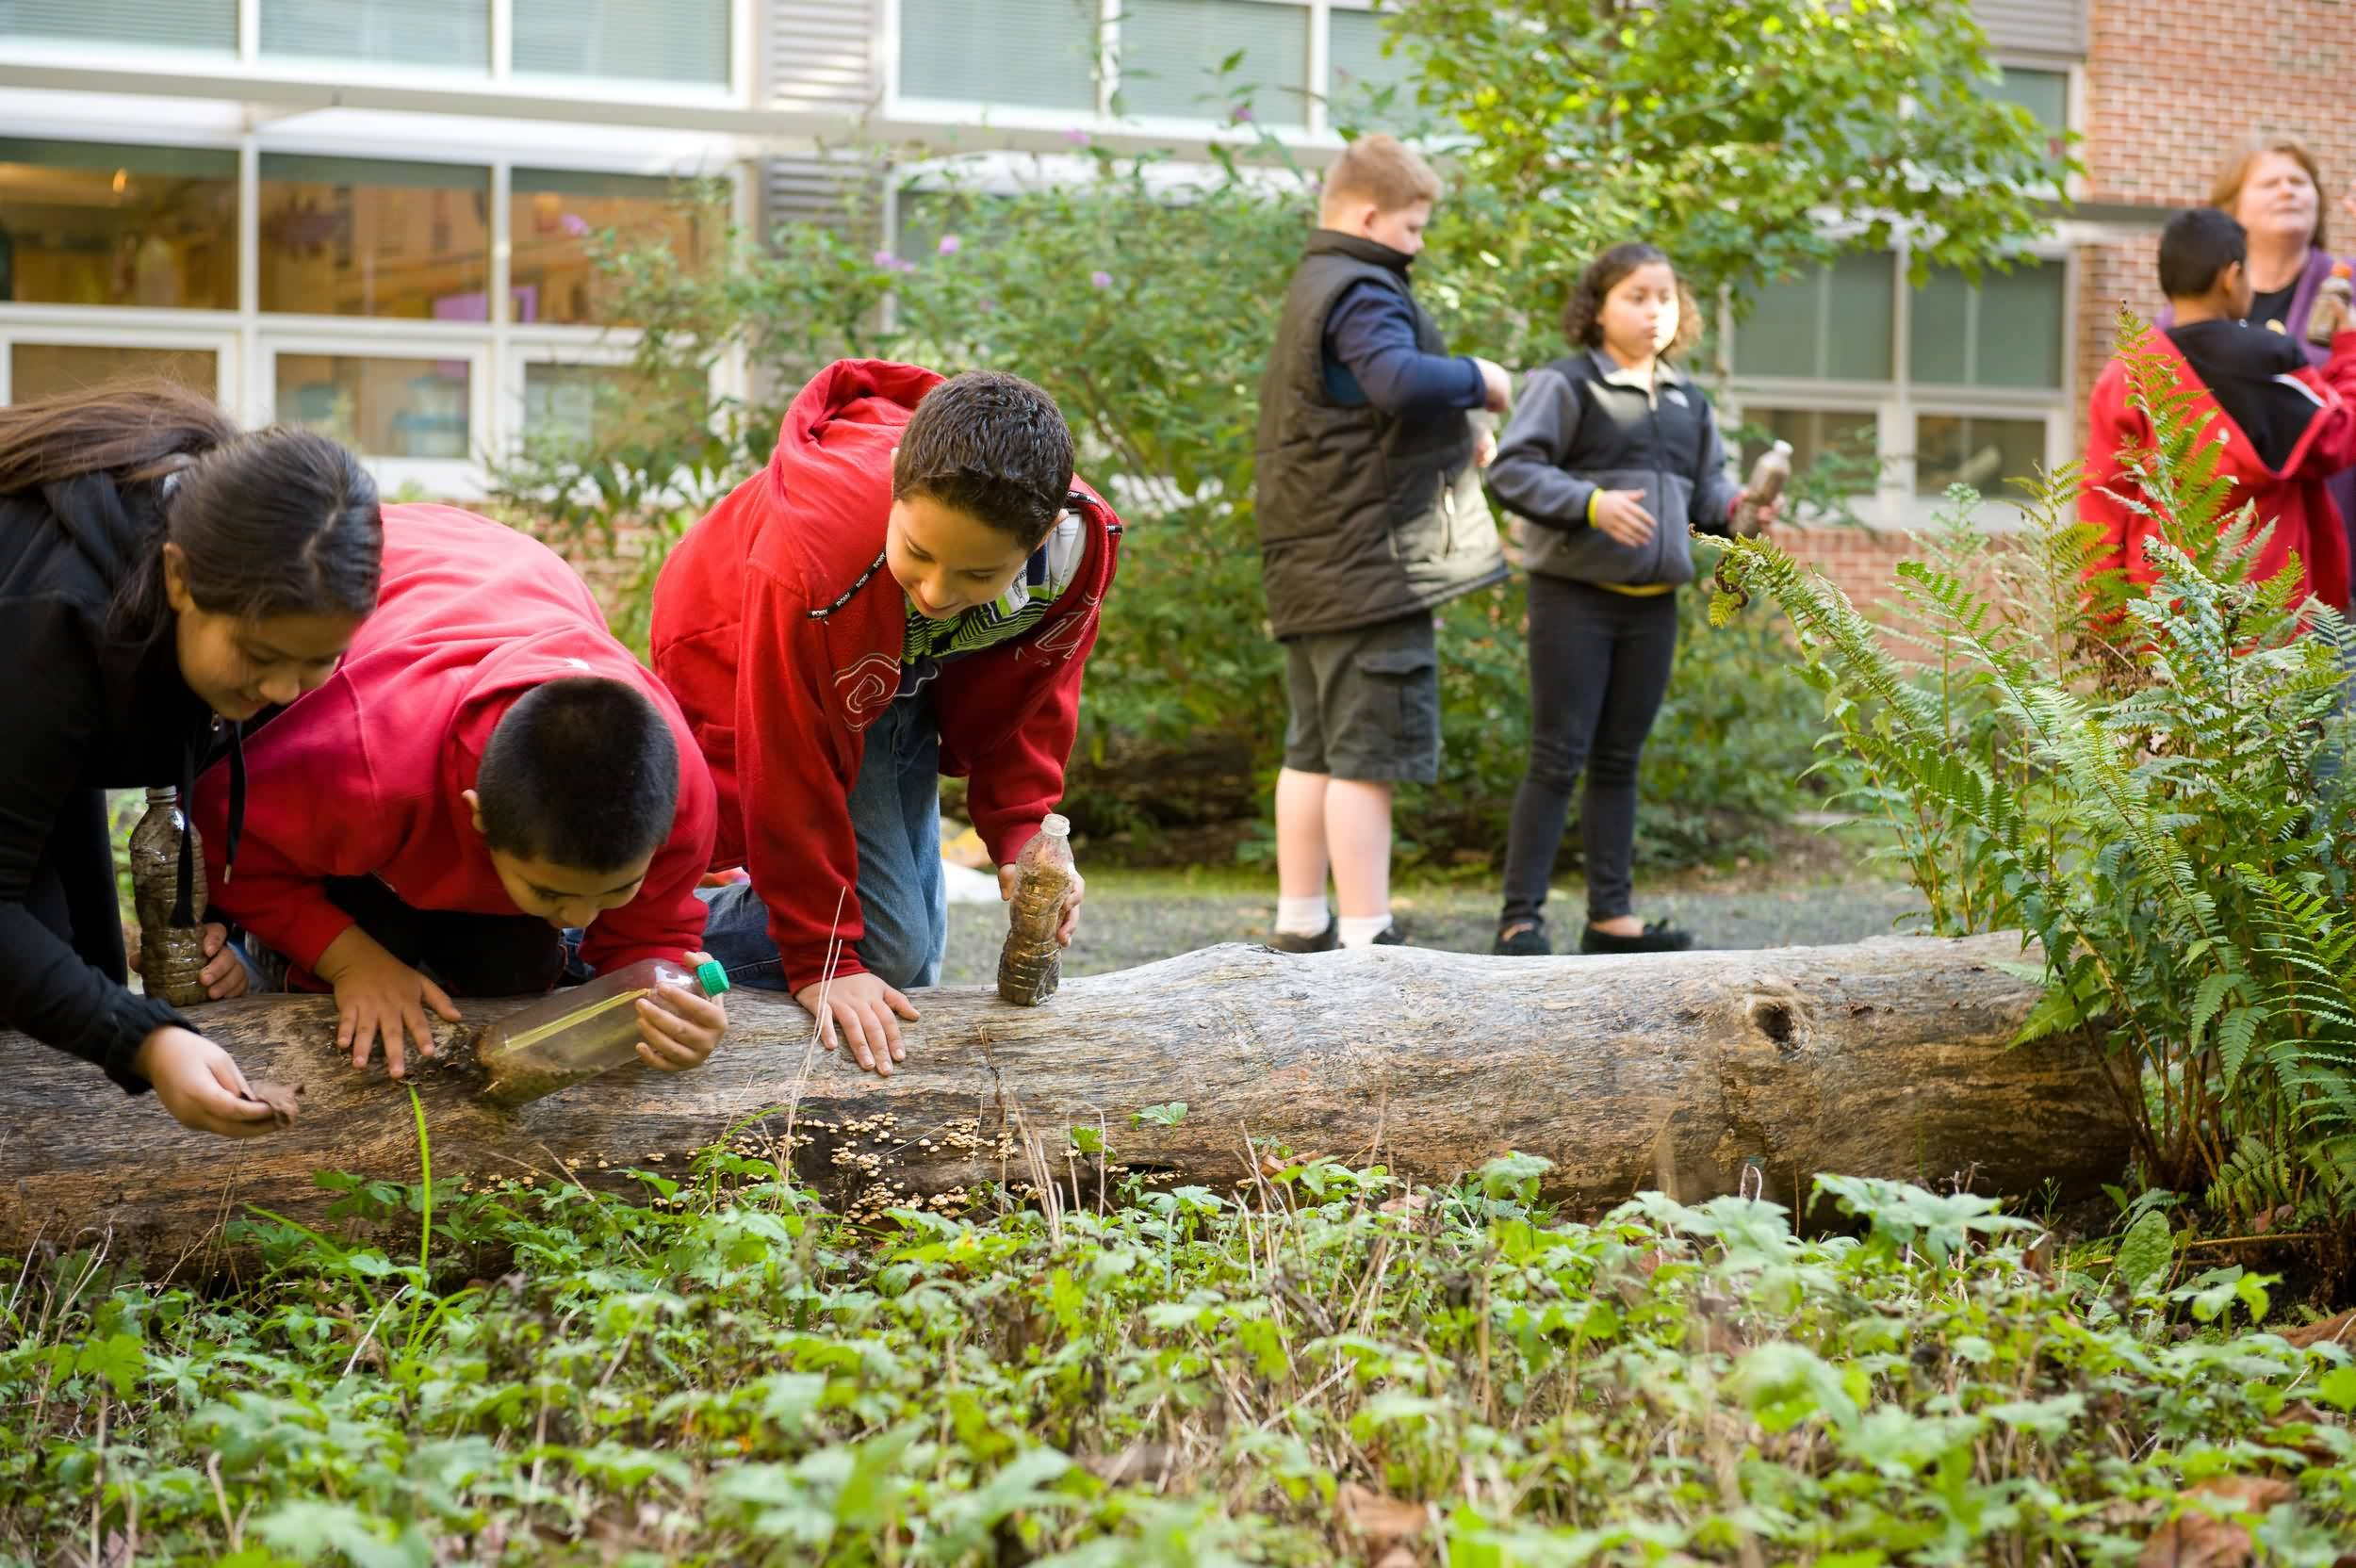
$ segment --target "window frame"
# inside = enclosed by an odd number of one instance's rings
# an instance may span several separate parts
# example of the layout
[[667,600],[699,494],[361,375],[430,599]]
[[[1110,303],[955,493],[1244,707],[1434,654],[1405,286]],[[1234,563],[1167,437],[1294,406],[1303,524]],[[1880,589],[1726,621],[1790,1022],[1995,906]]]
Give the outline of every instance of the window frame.
[[[224,320],[224,313],[164,311],[151,308],[131,310],[134,320],[99,326],[74,320],[41,318],[41,306],[19,315],[11,312],[0,318],[0,405],[13,400],[13,351],[20,345],[214,352],[216,364],[216,399],[225,407],[236,407],[241,399],[243,363],[234,327],[194,324],[189,317]],[[73,307],[84,311],[111,307]]]
[[[1942,497],[1917,495],[1916,421],[1923,415],[2043,421],[2043,466],[2051,472],[2075,457],[2078,390],[2075,384],[2080,279],[2079,249],[2054,237],[2021,248],[2020,254],[2057,268],[2061,293],[2060,384],[2053,388],[2010,388],[1920,383],[1912,379],[1910,249],[1902,235],[1889,253],[1896,288],[1891,319],[1891,380],[1885,382],[1732,375],[1726,386],[1728,423],[1740,423],[1750,407],[1875,415],[1880,483],[1873,495],[1848,498],[1858,515],[1876,527],[1920,531],[1945,503]],[[1986,494],[1974,520],[1992,531],[2019,526],[2021,514],[2008,490]],[[1721,334],[1734,332],[1730,310],[1721,308]]]

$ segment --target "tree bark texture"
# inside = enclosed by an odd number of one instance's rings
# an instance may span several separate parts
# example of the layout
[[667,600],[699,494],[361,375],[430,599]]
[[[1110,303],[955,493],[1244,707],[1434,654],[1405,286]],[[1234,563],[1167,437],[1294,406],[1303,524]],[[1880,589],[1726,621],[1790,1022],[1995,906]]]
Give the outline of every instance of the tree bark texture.
[[[1069,980],[1043,1006],[1012,1008],[983,988],[921,992],[902,1070],[882,1081],[811,1045],[811,1021],[787,996],[742,990],[729,994],[730,1036],[703,1070],[669,1077],[632,1066],[510,1112],[483,1102],[463,1034],[516,1004],[476,1002],[441,1059],[411,1074],[425,1111],[435,1179],[568,1181],[645,1193],[630,1167],[684,1180],[692,1152],[728,1136],[745,1151],[779,1157],[793,1105],[794,1170],[837,1207],[861,1215],[991,1182],[1028,1182],[1034,1146],[1059,1184],[1094,1200],[1095,1163],[1066,1156],[1068,1129],[1101,1127],[1115,1166],[1226,1188],[1247,1174],[1246,1138],[1446,1180],[1512,1150],[1551,1159],[1547,1194],[1585,1213],[1653,1186],[1688,1200],[1751,1185],[1777,1202],[1804,1201],[1815,1172],[1877,1175],[2011,1194],[2084,1194],[2125,1167],[2127,1126],[2092,1045],[2068,1037],[2007,1049],[2037,988],[1997,966],[2021,955],[2016,938],[1885,938],[1847,946],[1616,957],[1494,958],[1396,947],[1301,956],[1231,944],[1121,972]],[[303,1086],[300,1118],[268,1137],[234,1143],[181,1129],[149,1098],[127,1099],[86,1065],[17,1036],[0,1034],[0,1253],[99,1240],[158,1266],[208,1247],[219,1224],[254,1205],[317,1225],[330,1200],[311,1180],[321,1169],[415,1183],[420,1156],[409,1093],[335,1054],[330,999],[274,997],[207,1006],[191,1015],[254,1077]],[[1137,1109],[1185,1102],[1178,1125],[1132,1124]]]

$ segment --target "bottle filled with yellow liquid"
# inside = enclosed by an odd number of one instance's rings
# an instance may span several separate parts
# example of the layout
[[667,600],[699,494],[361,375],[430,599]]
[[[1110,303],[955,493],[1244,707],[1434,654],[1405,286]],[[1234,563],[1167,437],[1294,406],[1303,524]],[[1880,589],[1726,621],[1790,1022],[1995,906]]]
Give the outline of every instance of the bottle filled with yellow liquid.
[[646,959],[600,976],[581,986],[563,989],[488,1026],[476,1039],[475,1054],[486,1076],[484,1096],[500,1104],[518,1106],[635,1060],[642,1033],[635,1004],[663,987],[695,987],[708,996],[719,996],[730,988],[724,967],[711,960],[692,971],[663,959]]

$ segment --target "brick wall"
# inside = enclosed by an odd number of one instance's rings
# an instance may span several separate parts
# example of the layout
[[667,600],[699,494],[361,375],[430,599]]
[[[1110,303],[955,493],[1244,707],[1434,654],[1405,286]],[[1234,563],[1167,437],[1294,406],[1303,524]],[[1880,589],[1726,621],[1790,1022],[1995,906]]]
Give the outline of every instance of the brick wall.
[[2341,229],[2349,225],[2337,202],[2356,174],[2356,4],[2348,0],[2093,0],[2090,22],[2085,146],[2092,200],[2178,206],[2204,199],[2220,159],[2235,142],[2255,134],[2288,134],[2309,142],[2325,166],[2327,214]]

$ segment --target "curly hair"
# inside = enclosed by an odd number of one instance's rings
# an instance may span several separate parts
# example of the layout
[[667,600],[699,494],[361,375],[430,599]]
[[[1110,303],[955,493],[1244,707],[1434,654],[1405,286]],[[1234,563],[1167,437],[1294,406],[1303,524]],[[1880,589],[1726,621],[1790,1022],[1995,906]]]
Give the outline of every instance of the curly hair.
[[1602,346],[1601,313],[1605,300],[1623,280],[1640,268],[1656,263],[1671,266],[1676,284],[1680,319],[1676,336],[1662,351],[1666,355],[1681,354],[1697,341],[1704,328],[1699,304],[1682,276],[1676,273],[1668,254],[1658,247],[1643,241],[1627,241],[1607,249],[1592,261],[1574,287],[1562,314],[1563,338],[1574,348],[1596,349]]

